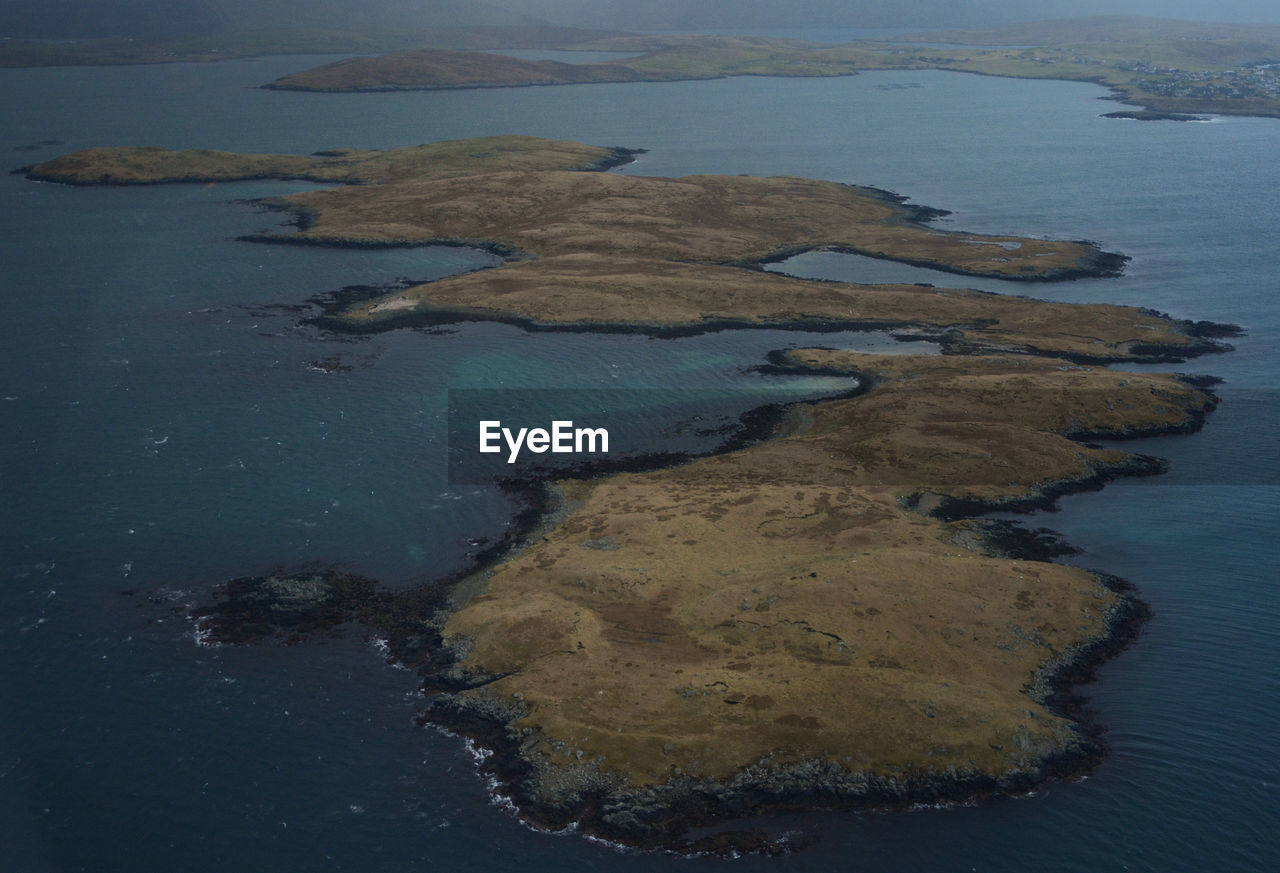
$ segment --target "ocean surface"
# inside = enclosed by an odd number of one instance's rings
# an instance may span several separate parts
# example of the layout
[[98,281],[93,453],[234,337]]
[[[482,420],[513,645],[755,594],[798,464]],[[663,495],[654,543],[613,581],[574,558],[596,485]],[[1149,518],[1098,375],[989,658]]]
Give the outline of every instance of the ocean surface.
[[[1280,519],[1280,341],[1277,120],[1237,118],[1183,124],[1106,120],[1101,87],[925,72],[889,72],[826,80],[747,78],[702,82],[344,95],[255,90],[255,86],[332,58],[289,57],[200,65],[0,70],[0,168],[11,169],[81,147],[140,144],[304,153],[338,146],[387,147],[477,135],[523,133],[650,150],[617,172],[795,174],[884,187],[953,212],[939,227],[1093,240],[1133,258],[1122,278],[1046,285],[965,284],[1065,300],[1117,302],[1244,326],[1235,351],[1165,368],[1221,376],[1222,405],[1199,435],[1144,440],[1130,447],[1170,459],[1170,473],[1072,497],[1027,523],[1054,527],[1084,551],[1070,560],[1129,578],[1156,612],[1139,639],[1084,689],[1106,727],[1111,753],[1090,777],[979,805],[888,814],[827,813],[769,819],[768,827],[818,838],[793,857],[728,860],[621,852],[576,836],[533,833],[490,797],[462,740],[411,724],[423,704],[412,674],[386,665],[362,634],[302,646],[200,647],[181,612],[223,580],[280,566],[335,564],[400,586],[462,567],[477,542],[502,536],[516,507],[492,488],[448,484],[443,440],[447,393],[452,388],[654,388],[722,392],[741,406],[837,391],[838,381],[755,373],[768,350],[812,343],[882,349],[895,345],[882,335],[732,331],[678,339],[538,332],[481,322],[350,339],[299,326],[308,298],[347,285],[439,276],[492,263],[489,256],[459,248],[358,252],[280,247],[234,241],[281,220],[242,201],[302,187],[276,183],[78,189],[0,175],[0,834],[6,871],[479,870],[1195,871],[1279,869]],[[775,268],[831,278],[875,280],[886,264],[816,253]],[[955,281],[926,271],[908,281]]]

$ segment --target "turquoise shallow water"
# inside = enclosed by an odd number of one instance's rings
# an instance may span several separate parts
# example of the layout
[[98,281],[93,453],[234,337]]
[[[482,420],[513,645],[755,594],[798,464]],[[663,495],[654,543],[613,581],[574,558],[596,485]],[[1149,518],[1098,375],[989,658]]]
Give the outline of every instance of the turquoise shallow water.
[[[830,381],[766,378],[750,371],[768,350],[791,344],[884,342],[855,335],[736,331],[678,340],[543,333],[477,323],[342,342],[296,326],[296,313],[275,308],[345,284],[437,275],[487,264],[486,256],[456,249],[356,253],[243,244],[233,239],[279,219],[227,201],[287,190],[276,184],[78,190],[0,176],[0,258],[6,316],[0,353],[0,822],[15,869],[39,871],[139,869],[227,870],[592,869],[719,868],[730,862],[621,854],[575,837],[534,834],[491,804],[460,741],[410,724],[421,703],[409,674],[386,667],[358,636],[304,648],[200,649],[171,607],[201,598],[216,581],[281,564],[332,560],[397,585],[439,574],[465,561],[474,539],[501,535],[512,506],[484,488],[448,485],[441,442],[448,387],[688,387],[773,397],[830,391]],[[138,143],[304,152],[341,145],[383,147],[462,136],[519,132],[651,149],[623,173],[739,172],[808,175],[899,190],[921,203],[954,210],[942,227],[1094,239],[1133,258],[1123,278],[1013,289],[1066,300],[1110,300],[1246,326],[1236,351],[1174,368],[1224,376],[1223,405],[1200,435],[1143,441],[1139,449],[1171,459],[1171,474],[1065,499],[1059,513],[1038,517],[1085,550],[1072,560],[1130,578],[1157,612],[1136,646],[1108,665],[1087,693],[1108,728],[1112,754],[1088,780],[1048,786],[1032,797],[896,815],[822,814],[774,822],[818,834],[819,844],[795,857],[732,862],[748,870],[1267,870],[1280,864],[1273,809],[1280,769],[1272,726],[1280,712],[1280,633],[1275,576],[1280,508],[1274,384],[1278,376],[1275,121],[1236,118],[1212,124],[1137,124],[1101,120],[1098,87],[929,73],[887,73],[835,80],[736,79],[709,82],[363,95],[305,95],[251,88],[322,59],[288,58],[209,65],[0,71],[0,152],[13,167],[78,147]],[[159,591],[156,605],[120,590]]]

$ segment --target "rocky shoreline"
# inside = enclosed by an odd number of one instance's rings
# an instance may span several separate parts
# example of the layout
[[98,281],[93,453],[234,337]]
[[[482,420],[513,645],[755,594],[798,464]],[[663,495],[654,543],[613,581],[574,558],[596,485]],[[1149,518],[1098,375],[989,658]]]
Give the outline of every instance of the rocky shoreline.
[[1124,110],[1105,113],[1100,117],[1115,119],[1124,119],[1146,121],[1202,122],[1210,120],[1208,116],[1195,115],[1172,112],[1165,112],[1143,109],[1145,110]]
[[[819,759],[777,766],[764,759],[727,781],[679,776],[662,785],[636,789],[590,766],[548,768],[527,752],[536,737],[514,726],[529,713],[518,701],[457,696],[458,683],[429,676],[423,687],[436,695],[418,722],[465,736],[489,752],[478,765],[481,773],[496,782],[500,794],[509,799],[524,822],[537,829],[556,832],[568,829],[626,847],[694,855],[776,854],[791,851],[794,842],[756,830],[735,829],[732,822],[760,815],[831,810],[894,811],[924,806],[953,805],[1030,792],[1048,782],[1078,777],[1095,768],[1105,754],[1104,729],[1076,689],[1095,678],[1097,669],[1133,642],[1152,612],[1125,581],[1098,573],[1099,580],[1123,599],[1107,613],[1107,634],[1071,651],[1039,670],[1029,694],[1056,714],[1073,719],[1078,731],[1070,747],[1049,751],[1029,766],[996,774],[958,768],[893,776],[853,772],[834,761]],[[688,839],[689,830],[714,826],[723,828],[707,838]],[[1028,740],[1015,737],[1010,741],[1027,744],[1024,751],[1037,752]]]
[[[479,766],[483,774],[495,780],[526,822],[539,829],[558,831],[568,828],[626,846],[693,854],[775,853],[789,850],[790,844],[757,831],[725,830],[709,838],[691,841],[685,836],[692,827],[720,824],[761,814],[831,809],[900,810],[920,805],[955,804],[1030,791],[1046,782],[1079,776],[1097,766],[1106,750],[1102,725],[1086,707],[1077,687],[1095,679],[1097,668],[1131,644],[1152,613],[1129,582],[1098,572],[1097,580],[1120,597],[1106,617],[1106,633],[1066,652],[1038,670],[1028,695],[1077,724],[1075,743],[1041,756],[1034,765],[996,775],[952,768],[942,773],[904,774],[900,779],[850,772],[836,762],[818,759],[774,768],[764,759],[729,781],[676,778],[663,785],[637,790],[587,765],[550,771],[526,751],[532,744],[529,731],[514,726],[528,714],[521,702],[456,695],[460,688],[474,688],[493,677],[462,676],[449,671],[425,677],[425,687],[437,695],[419,720],[470,738],[492,752]],[[1052,508],[1060,496],[1101,489],[1107,482],[1121,477],[1158,475],[1166,468],[1158,459],[1137,455],[1133,463],[1097,471],[1094,476],[1059,482],[1026,499],[1006,502],[947,501],[928,513],[943,519],[973,518],[992,512],[1029,512]],[[983,536],[988,552],[1026,560],[1044,560],[1074,550],[1059,539],[1046,548],[1045,535],[1008,535],[1007,523],[991,522],[1000,533],[989,531]],[[1120,439],[1191,433],[1203,427],[1203,413],[1185,426],[1073,435],[1075,439]],[[549,787],[557,796],[554,804],[545,803]]]
[[[1030,697],[1076,725],[1069,744],[1041,749],[1032,738],[1012,736],[1008,742],[1024,745],[1030,763],[995,774],[951,766],[939,772],[860,773],[824,758],[778,764],[764,758],[727,780],[678,775],[659,785],[634,786],[588,762],[577,765],[552,765],[533,751],[542,739],[536,730],[516,724],[530,713],[522,699],[458,693],[483,688],[498,677],[459,669],[466,650],[441,634],[449,613],[457,608],[455,586],[471,584],[564,521],[564,498],[552,481],[510,480],[504,486],[526,502],[508,537],[479,554],[472,566],[440,582],[406,592],[381,592],[373,581],[341,574],[280,575],[234,580],[220,588],[216,602],[191,613],[204,632],[217,642],[243,643],[274,634],[292,642],[355,620],[388,640],[389,660],[415,667],[432,701],[418,721],[464,736],[486,751],[478,766],[531,827],[551,831],[572,830],[620,845],[690,854],[780,853],[797,847],[795,840],[732,827],[732,822],[760,814],[828,809],[886,810],[965,802],[1032,790],[1047,781],[1078,776],[1095,767],[1106,750],[1101,727],[1078,694],[1078,686],[1091,680],[1097,668],[1134,640],[1150,611],[1125,581],[1101,573],[1094,576],[1118,597],[1105,616],[1105,633],[1072,648],[1040,667],[1027,691]],[[1159,474],[1164,468],[1157,459],[1135,455],[1133,462],[1054,484],[1023,500],[996,502],[946,500],[927,508],[927,514],[947,520],[976,518],[984,513],[1051,508],[1059,496],[1099,488],[1116,477]],[[1020,531],[1003,522],[979,520],[976,534],[983,552],[1039,562],[1072,550],[1047,531]],[[715,454],[730,453],[771,438],[800,402],[760,407],[744,415],[739,430]],[[1120,439],[1196,431],[1217,399],[1178,427],[1080,432],[1073,439]],[[583,466],[571,478],[614,475],[687,463],[688,457],[651,456],[617,465]],[[850,372],[798,366],[784,352],[774,352],[769,366],[794,372]],[[843,396],[854,397],[875,389],[875,377],[860,373],[860,386]],[[689,839],[690,828],[719,827],[711,836]],[[926,512],[923,499],[908,508]],[[1202,387],[1213,380],[1189,380]]]

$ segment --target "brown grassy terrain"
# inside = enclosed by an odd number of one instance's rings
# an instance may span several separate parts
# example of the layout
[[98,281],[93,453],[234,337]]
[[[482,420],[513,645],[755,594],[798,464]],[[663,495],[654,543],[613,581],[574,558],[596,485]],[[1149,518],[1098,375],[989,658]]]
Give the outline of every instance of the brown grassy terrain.
[[728,782],[751,770],[762,785],[789,767],[817,760],[837,765],[814,795],[884,779],[901,786],[947,774],[957,778],[1034,772],[1045,758],[1074,751],[1080,743],[1071,723],[1045,706],[1037,676],[1046,666],[1107,635],[1119,601],[1093,574],[1072,567],[995,557],[965,546],[966,522],[947,523],[904,507],[920,496],[1005,500],[1038,497],[1063,482],[1083,480],[1132,460],[1119,451],[1085,448],[1062,434],[1089,431],[1165,430],[1191,426],[1212,403],[1208,395],[1169,376],[1119,373],[1037,357],[903,357],[807,349],[791,353],[794,362],[861,373],[877,386],[864,396],[814,405],[801,432],[746,449],[657,472],[560,483],[572,507],[559,525],[520,554],[493,569],[484,590],[450,618],[444,632],[467,643],[461,670],[494,681],[458,694],[450,706],[484,708],[519,701],[521,715],[510,724],[535,772],[516,789],[536,809],[581,808],[589,797],[626,798],[647,785],[683,798],[701,781]]
[[748,325],[845,323],[887,327],[915,326],[944,332],[945,341],[973,349],[1034,349],[1080,359],[1133,358],[1148,343],[1194,355],[1198,343],[1177,323],[1145,310],[1101,304],[1079,305],[1052,303],[964,290],[912,285],[862,285],[804,280],[773,273],[739,268],[590,254],[572,254],[516,263],[413,287],[356,305],[333,322],[363,329],[385,327],[437,314],[445,318],[460,314],[530,320],[543,325],[634,325],[679,328],[730,322]]
[[276,177],[348,183],[340,187],[290,195],[280,205],[303,215],[301,230],[266,240],[336,245],[470,243],[499,249],[513,258],[501,267],[393,291],[330,318],[330,323],[365,329],[391,326],[414,318],[467,313],[553,324],[642,325],[674,329],[716,323],[843,322],[946,330],[951,341],[988,349],[1029,348],[1082,358],[1128,358],[1150,344],[1193,352],[1197,345],[1181,325],[1147,311],[1106,305],[1071,306],[975,292],[910,285],[867,286],[804,280],[745,267],[803,249],[829,247],[928,265],[964,274],[1036,280],[1109,273],[1122,261],[1088,243],[940,231],[917,221],[922,212],[880,191],[797,177],[694,176],[674,179],[569,171],[626,160],[626,151],[515,136],[447,142],[385,151],[334,150],[310,156],[258,155],[137,148],[91,149],[27,168],[33,178],[88,185]]
[[40,180],[83,185],[229,181],[263,178],[292,179],[351,184],[387,184],[412,180],[438,179],[489,172],[594,168],[620,158],[617,150],[578,143],[512,135],[449,141],[385,150],[330,149],[309,155],[247,154],[213,150],[173,150],[156,147],[113,147],[82,150],[24,168],[27,177]]
[[827,246],[940,266],[961,273],[1006,278],[1054,278],[1062,274],[1093,271],[1099,251],[1087,243],[943,232],[910,222],[910,212],[882,194],[837,183],[791,177],[690,176],[673,179],[590,173],[491,173],[467,178],[412,180],[378,189],[350,187],[292,195],[286,202],[309,217],[298,239],[315,242],[418,243],[447,240],[484,240],[539,257],[591,253],[703,263],[757,262],[797,250]]

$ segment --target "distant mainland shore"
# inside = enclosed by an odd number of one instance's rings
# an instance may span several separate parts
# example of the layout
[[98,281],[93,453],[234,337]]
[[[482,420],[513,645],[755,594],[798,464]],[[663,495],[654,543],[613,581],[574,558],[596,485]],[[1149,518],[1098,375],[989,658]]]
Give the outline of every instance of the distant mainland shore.
[[[418,31],[285,29],[223,33],[162,40],[0,41],[0,66],[214,61],[270,54],[323,53],[356,55],[262,83],[270,89],[333,92],[416,90],[692,80],[740,76],[815,77],[848,76],[867,71],[936,69],[1006,77],[1094,82],[1112,90],[1110,99],[1141,107],[1143,114],[1116,116],[1146,120],[1187,120],[1178,116],[1211,114],[1280,117],[1280,26],[1200,23],[1131,16],[1103,16],[1009,25],[980,30],[932,32],[836,45],[770,37],[626,33],[563,27],[472,26],[424,28]],[[616,59],[584,63],[520,59],[501,52],[515,49],[550,49],[568,52],[615,52]]]

